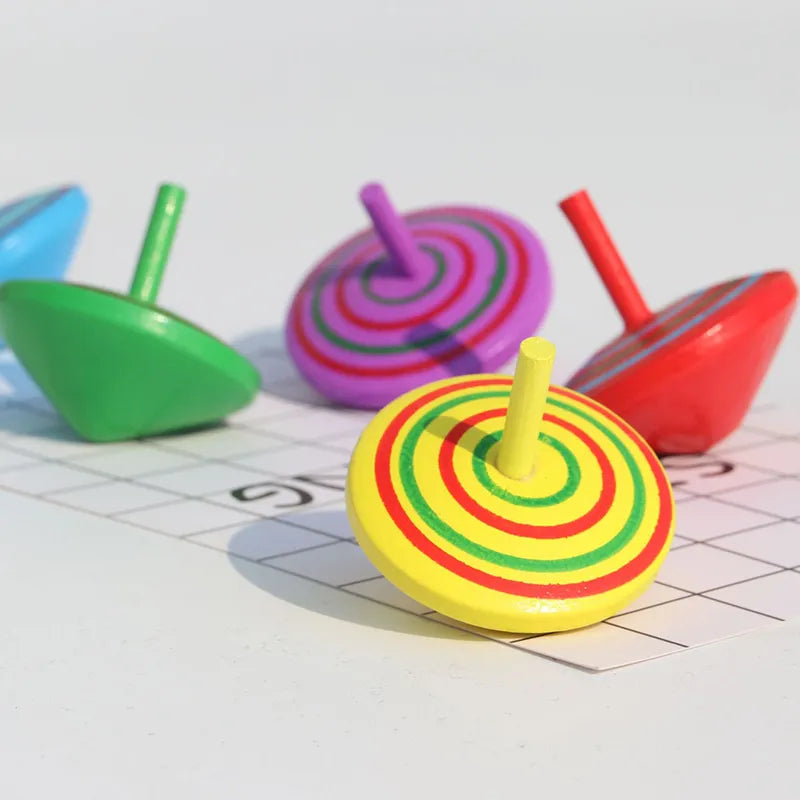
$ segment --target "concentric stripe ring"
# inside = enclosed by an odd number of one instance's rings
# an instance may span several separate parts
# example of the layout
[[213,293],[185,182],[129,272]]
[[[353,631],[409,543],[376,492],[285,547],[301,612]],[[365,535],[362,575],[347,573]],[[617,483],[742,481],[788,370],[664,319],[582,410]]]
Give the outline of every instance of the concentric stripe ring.
[[406,278],[386,259],[382,246],[371,229],[353,237],[327,256],[308,276],[294,297],[287,323],[287,342],[291,354],[302,374],[320,391],[339,402],[376,408],[417,385],[458,374],[499,368],[513,356],[520,340],[533,333],[544,316],[551,293],[550,271],[543,248],[529,228],[513,218],[491,210],[467,207],[447,207],[413,213],[404,217],[424,259],[424,268],[418,277]]
[[[345,296],[346,279],[359,269],[358,262],[349,265],[344,272],[345,280],[334,281],[336,309],[344,319],[367,330],[373,331],[406,329],[427,322],[449,308],[462,297],[473,279],[476,268],[474,256],[461,240],[454,236],[425,228],[418,231],[420,235],[432,238],[439,237],[453,245],[457,250],[464,267],[458,281],[449,293],[433,306],[423,311],[396,320],[386,321],[360,314],[349,305]],[[330,331],[320,312],[318,300],[324,283],[320,282],[315,286],[315,321],[320,332],[329,339],[344,347],[366,353],[401,352],[411,349],[412,345],[406,344],[399,348],[374,348],[360,342],[343,340]],[[492,282],[491,291],[474,312],[461,319],[451,328],[441,334],[442,338],[469,323],[475,314],[481,310],[483,305],[493,300],[506,276],[506,256],[498,257],[499,267]],[[428,245],[425,250],[432,254],[436,262],[437,273],[446,269],[445,258],[441,251]],[[423,341],[416,341],[419,346]],[[405,300],[410,305],[412,301]]]
[[[444,441],[438,463],[444,484],[460,505],[477,520],[514,535],[538,538],[559,538],[580,533],[601,519],[608,511],[614,498],[615,480],[608,459],[596,443],[576,427],[549,414],[545,415],[545,421],[570,430],[583,440],[599,464],[603,478],[601,495],[596,504],[584,516],[559,524],[546,526],[521,523],[506,519],[483,506],[470,495],[468,489],[459,481],[454,469],[453,458],[455,447],[466,431],[487,419],[505,417],[505,409],[494,409],[464,420],[453,428]],[[559,492],[544,498],[528,498],[517,495],[497,484],[487,480],[489,490],[495,495],[518,505],[534,508],[564,501],[570,497],[574,487],[570,482]],[[473,468],[480,481],[482,472],[488,478],[488,473],[481,449],[476,447],[473,457]],[[487,434],[486,440],[499,441],[499,435]],[[549,442],[559,448],[563,446],[555,438]],[[567,451],[567,458],[577,461],[571,452]],[[580,469],[576,477],[580,480]]]
[[[551,386],[539,444],[541,451],[540,469],[530,481],[510,481],[495,469],[492,456],[504,421],[511,381],[499,376],[472,376],[434,383],[403,396],[382,411],[367,428],[355,450],[348,478],[348,508],[356,535],[369,556],[399,587],[420,601],[477,625],[503,624],[511,629],[563,629],[559,617],[595,621],[615,611],[648,586],[669,547],[674,524],[674,502],[666,474],[650,448],[633,429],[598,403],[569,390]],[[554,616],[530,622],[532,612]]]

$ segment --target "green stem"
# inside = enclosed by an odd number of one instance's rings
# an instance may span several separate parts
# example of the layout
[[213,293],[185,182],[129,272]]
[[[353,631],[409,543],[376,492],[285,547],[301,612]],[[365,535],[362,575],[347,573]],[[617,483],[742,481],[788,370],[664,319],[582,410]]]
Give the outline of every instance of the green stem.
[[147,303],[155,303],[164,269],[166,265],[179,220],[186,194],[185,189],[173,184],[162,184],[159,188],[129,293],[132,298]]

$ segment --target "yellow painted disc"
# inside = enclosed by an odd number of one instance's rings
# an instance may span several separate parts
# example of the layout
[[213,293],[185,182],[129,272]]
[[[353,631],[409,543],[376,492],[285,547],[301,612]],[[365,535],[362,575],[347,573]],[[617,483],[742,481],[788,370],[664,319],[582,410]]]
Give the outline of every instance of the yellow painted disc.
[[566,388],[550,386],[539,441],[540,452],[534,477],[519,482],[505,477],[494,465],[509,400],[511,377],[473,374],[432,383],[404,395],[381,410],[363,432],[351,459],[346,488],[348,515],[360,545],[379,570],[408,596],[450,617],[483,628],[524,633],[537,633],[573,629],[600,621],[623,609],[649,586],[668,551],[674,528],[674,499],[666,474],[650,447],[627,423],[593,400]]

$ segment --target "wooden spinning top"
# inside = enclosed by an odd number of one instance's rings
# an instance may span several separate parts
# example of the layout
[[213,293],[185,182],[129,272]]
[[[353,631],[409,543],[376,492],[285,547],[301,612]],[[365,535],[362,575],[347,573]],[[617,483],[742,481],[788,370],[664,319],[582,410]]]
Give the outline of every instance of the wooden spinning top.
[[261,380],[256,369],[245,357],[204,330],[154,304],[185,197],[184,189],[167,183],[160,187],[128,296],[80,285],[50,281],[11,281],[0,287],[0,333],[33,379],[76,432],[90,441],[113,441],[153,435],[215,422],[254,400]]
[[583,190],[565,199],[560,205],[579,236],[625,324],[625,332],[601,349],[569,380],[567,385],[598,400],[632,424],[659,454],[704,452],[736,429],[747,412],[780,343],[796,304],[797,289],[791,275],[784,270],[759,273],[713,286],[690,295],[655,313],[648,308],[587,193]]
[[549,305],[552,285],[549,264],[539,239],[528,225],[497,210],[467,206],[439,206],[401,215],[394,208],[382,186],[372,183],[362,188],[359,196],[373,226],[345,240],[314,267],[297,291],[287,317],[286,334],[289,353],[306,380],[335,403],[377,410],[407,391],[436,379],[500,368],[513,356],[520,340],[537,330]]
[[403,395],[381,410],[363,432],[351,459],[346,488],[347,512],[359,543],[378,569],[395,585],[416,600],[455,619],[484,628],[524,633],[540,633],[571,629],[601,621],[625,607],[649,586],[668,550],[674,527],[674,499],[665,473],[650,447],[629,425],[601,405],[573,391],[548,385],[555,351],[549,342],[535,337],[522,342],[515,377],[477,374],[437,381]]
[[88,198],[79,186],[66,185],[16,199],[0,208],[0,282],[21,278],[30,279],[57,279],[62,277],[70,262],[84,226],[88,210]]

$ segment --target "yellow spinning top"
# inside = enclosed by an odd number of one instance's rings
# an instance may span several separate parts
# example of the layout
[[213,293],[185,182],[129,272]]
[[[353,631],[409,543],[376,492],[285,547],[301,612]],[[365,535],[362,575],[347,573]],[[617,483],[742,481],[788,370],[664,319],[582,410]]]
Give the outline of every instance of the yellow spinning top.
[[401,396],[379,412],[363,433],[353,453],[348,474],[346,496],[349,517],[359,543],[378,569],[396,586],[416,600],[455,619],[484,628],[523,633],[539,633],[573,629],[606,619],[628,605],[651,584],[669,548],[674,528],[674,499],[666,474],[650,447],[628,424],[600,404],[576,392],[548,384],[556,349],[546,340],[534,336],[521,344],[515,378],[497,375],[471,375],[435,382]]

